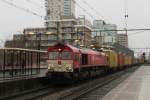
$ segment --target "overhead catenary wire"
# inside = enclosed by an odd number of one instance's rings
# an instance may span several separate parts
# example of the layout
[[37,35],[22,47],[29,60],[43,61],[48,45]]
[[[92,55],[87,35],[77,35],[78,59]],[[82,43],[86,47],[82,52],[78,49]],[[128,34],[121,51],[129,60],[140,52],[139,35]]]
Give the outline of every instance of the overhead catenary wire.
[[81,0],[82,2],[88,6],[91,10],[95,12],[95,14],[96,14],[101,17],[99,18],[106,21],[110,21],[109,20],[105,18],[102,14],[93,7],[86,1],[85,0]]
[[93,15],[90,13],[77,2],[74,0],[72,1],[83,11],[87,14],[93,19],[95,19]]
[[32,0],[24,0],[32,4],[37,7],[41,8],[42,9],[45,7],[36,2]]
[[23,11],[31,14],[35,16],[39,17],[43,19],[45,17],[41,15],[28,9],[17,5],[13,2],[10,2],[6,0],[0,0],[2,2],[9,5],[14,7]]
[[[91,10],[95,12],[96,15],[100,16],[99,19],[102,20],[103,20],[108,23],[111,23],[109,19],[105,17],[97,10],[93,7],[85,0],[79,0],[81,1],[88,6]],[[93,17],[92,19],[96,19],[94,18],[93,14],[91,14]],[[83,8],[83,7],[82,6],[82,8]],[[88,11],[88,10],[87,9],[87,11]],[[120,27],[119,26],[119,28],[120,28]],[[123,28],[124,28],[124,27],[123,26]]]
[[128,36],[130,36],[140,34],[146,32],[148,30],[142,30],[144,31],[139,31],[137,32],[128,34]]

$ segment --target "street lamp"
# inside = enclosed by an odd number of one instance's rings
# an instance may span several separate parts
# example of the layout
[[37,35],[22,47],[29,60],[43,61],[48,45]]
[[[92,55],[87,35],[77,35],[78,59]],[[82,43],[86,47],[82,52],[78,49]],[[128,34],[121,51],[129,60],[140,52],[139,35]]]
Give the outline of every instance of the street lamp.
[[75,39],[75,42],[79,42],[78,38],[76,41]]
[[[31,48],[31,44],[30,45],[28,44],[29,42],[28,41],[30,40],[26,38],[30,38],[28,36],[33,36],[35,34],[34,32],[29,32],[29,33],[26,33],[24,32],[24,44],[25,44],[25,48],[29,48],[30,47]],[[30,46],[28,47],[28,46]],[[32,40],[32,39],[31,40]],[[28,40],[28,41],[27,40]],[[30,43],[31,43],[31,42]]]
[[94,47],[93,43],[91,46],[90,44],[90,47]]
[[53,33],[51,32],[46,32],[47,35],[51,35]]
[[81,48],[85,46],[81,44],[80,46]]

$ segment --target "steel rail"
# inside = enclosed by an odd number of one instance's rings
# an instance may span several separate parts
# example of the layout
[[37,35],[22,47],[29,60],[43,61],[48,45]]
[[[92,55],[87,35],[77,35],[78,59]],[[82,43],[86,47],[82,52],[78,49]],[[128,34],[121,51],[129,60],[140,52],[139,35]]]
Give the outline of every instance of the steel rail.
[[86,94],[95,90],[99,88],[101,88],[105,86],[113,81],[114,81],[119,78],[126,73],[128,69],[127,69],[125,70],[124,70],[120,72],[118,72],[114,74],[107,76],[97,81],[92,83],[92,84],[85,85],[82,89],[80,89],[73,91],[68,92],[68,94],[60,97],[56,100],[78,100],[81,96],[86,95]]

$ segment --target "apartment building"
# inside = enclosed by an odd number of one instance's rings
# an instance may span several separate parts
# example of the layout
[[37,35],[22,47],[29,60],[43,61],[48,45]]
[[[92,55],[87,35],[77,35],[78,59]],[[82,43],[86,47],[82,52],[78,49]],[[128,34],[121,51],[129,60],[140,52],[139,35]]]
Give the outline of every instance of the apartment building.
[[117,37],[118,43],[123,46],[128,47],[128,35],[126,34],[118,34]]
[[117,31],[117,26],[114,24],[108,24],[103,20],[94,20],[93,22],[92,37],[95,38],[96,41],[98,41],[100,46],[105,45],[111,45],[117,42],[117,33],[116,29]]

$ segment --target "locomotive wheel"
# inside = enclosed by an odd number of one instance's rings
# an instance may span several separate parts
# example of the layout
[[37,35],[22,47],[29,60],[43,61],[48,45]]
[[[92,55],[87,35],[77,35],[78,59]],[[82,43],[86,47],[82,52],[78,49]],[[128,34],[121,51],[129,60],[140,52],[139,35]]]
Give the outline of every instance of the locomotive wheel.
[[92,76],[91,71],[88,71],[88,76],[91,80]]
[[72,78],[73,82],[74,82],[78,81],[79,77],[79,74],[75,72],[75,73],[72,74]]
[[81,72],[78,72],[78,80],[81,81],[84,79],[84,75],[83,74],[85,73]]

